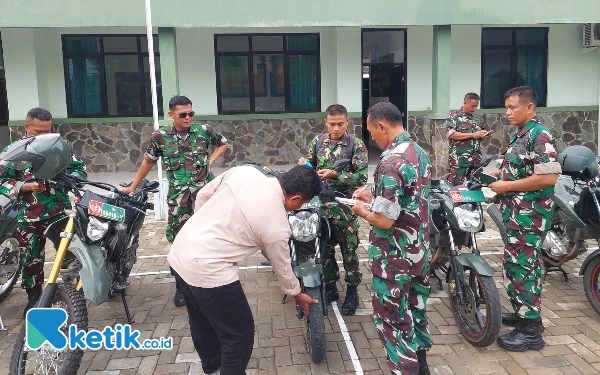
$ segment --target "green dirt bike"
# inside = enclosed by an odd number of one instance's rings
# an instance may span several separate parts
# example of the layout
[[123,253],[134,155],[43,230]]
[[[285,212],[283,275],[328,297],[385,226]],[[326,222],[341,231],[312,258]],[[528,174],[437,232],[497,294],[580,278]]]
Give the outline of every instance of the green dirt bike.
[[[332,191],[327,182],[323,179],[321,194],[313,198],[309,203],[305,204],[298,210],[288,213],[288,219],[292,232],[292,237],[289,242],[290,251],[293,270],[300,283],[302,292],[319,301],[317,304],[311,304],[309,314],[306,318],[306,328],[308,349],[313,362],[321,362],[325,359],[326,349],[325,324],[324,320],[328,313],[325,295],[324,271],[322,261],[322,256],[331,234],[331,226],[322,209],[340,204],[336,199],[342,198]],[[340,172],[352,162],[348,159],[342,159],[335,162],[332,169]],[[302,309],[296,305],[298,319],[303,319],[304,315]],[[287,295],[283,296],[282,304],[286,301]]]
[[[484,221],[481,203],[486,202],[486,198],[481,190],[482,186],[478,172],[491,161],[492,157],[487,156],[483,159],[480,167],[474,171],[464,186],[453,186],[443,180],[431,180],[429,197],[431,221],[430,245],[433,256],[430,263],[431,269],[431,277],[438,280],[441,288],[443,283],[436,272],[444,274],[449,291],[450,305],[454,319],[465,338],[474,346],[484,347],[494,343],[500,331],[501,321],[501,307],[499,293],[493,280],[494,271],[481,256],[476,239],[476,233],[484,231]],[[459,248],[469,248],[471,253],[460,253]]]

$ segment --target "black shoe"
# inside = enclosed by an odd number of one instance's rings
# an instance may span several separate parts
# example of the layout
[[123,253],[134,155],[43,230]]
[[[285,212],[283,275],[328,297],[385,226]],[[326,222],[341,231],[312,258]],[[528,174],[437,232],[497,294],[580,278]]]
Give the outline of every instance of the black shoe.
[[[502,324],[512,327],[516,327],[517,322],[518,318],[517,314],[513,313],[502,313]],[[540,333],[541,333],[545,331],[545,327],[540,322],[539,327],[541,329]]]
[[357,285],[347,285],[346,297],[342,306],[342,312],[341,310],[342,315],[347,316],[354,315],[358,306],[359,302],[357,291]]
[[419,366],[419,375],[430,375],[430,371],[426,360],[426,353],[428,353],[424,350],[421,350],[416,352]]
[[339,295],[335,281],[330,283],[326,284],[325,292],[325,296],[328,303],[339,300]]
[[180,290],[177,289],[174,298],[174,302],[175,306],[180,307],[185,305],[185,302],[183,294]]
[[512,327],[515,327],[517,323],[518,319],[518,318],[517,314],[513,313],[503,313],[501,314],[502,318],[502,324]]
[[26,292],[28,296],[28,301],[25,307],[23,315],[24,319],[29,310],[35,306],[39,299],[42,293],[42,285],[38,285],[32,288],[26,288]]
[[498,345],[506,350],[510,351],[521,352],[527,350],[540,350],[546,345],[541,335],[541,329],[542,323],[540,318],[536,319],[523,319],[518,317],[516,326],[513,331],[498,338],[497,341]]

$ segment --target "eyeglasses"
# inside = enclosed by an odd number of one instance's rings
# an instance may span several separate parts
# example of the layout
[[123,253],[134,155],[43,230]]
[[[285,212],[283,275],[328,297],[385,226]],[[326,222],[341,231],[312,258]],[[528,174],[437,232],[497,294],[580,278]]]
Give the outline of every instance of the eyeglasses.
[[183,119],[187,117],[188,115],[190,118],[194,117],[195,113],[196,112],[192,111],[188,113],[186,112],[184,112],[177,114],[179,118]]

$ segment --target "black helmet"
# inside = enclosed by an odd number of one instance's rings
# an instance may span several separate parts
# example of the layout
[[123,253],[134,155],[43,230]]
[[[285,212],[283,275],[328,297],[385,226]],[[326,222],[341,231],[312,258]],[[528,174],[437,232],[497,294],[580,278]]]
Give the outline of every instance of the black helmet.
[[67,141],[58,134],[46,134],[42,135],[27,137],[16,142],[9,146],[0,156],[1,163],[10,162],[27,162],[32,164],[32,172],[35,178],[45,180],[52,179],[68,168],[72,160],[72,152]]
[[573,145],[566,148],[560,153],[558,155],[558,161],[561,166],[563,174],[576,178],[585,180],[594,178],[598,173],[596,168],[598,166],[595,154],[587,147],[579,145]]

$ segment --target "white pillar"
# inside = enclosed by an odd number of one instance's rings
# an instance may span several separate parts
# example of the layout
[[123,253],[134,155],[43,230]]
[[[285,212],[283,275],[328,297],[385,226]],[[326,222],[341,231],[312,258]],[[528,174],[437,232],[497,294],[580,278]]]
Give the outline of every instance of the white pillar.
[[336,30],[337,67],[336,71],[337,77],[337,102],[345,106],[349,112],[362,112],[362,71],[361,40],[361,27],[337,27]]
[[9,28],[2,31],[2,40],[3,54],[5,65],[7,93],[9,110],[9,120],[24,120],[29,110],[40,105],[39,98],[38,77],[36,67],[36,63],[34,45],[34,30],[30,28]]

